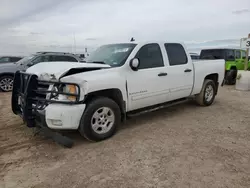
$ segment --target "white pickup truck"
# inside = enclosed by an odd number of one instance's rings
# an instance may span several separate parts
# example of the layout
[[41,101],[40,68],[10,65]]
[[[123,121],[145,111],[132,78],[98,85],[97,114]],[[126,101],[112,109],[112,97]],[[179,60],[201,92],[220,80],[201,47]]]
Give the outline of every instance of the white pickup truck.
[[138,43],[132,42],[130,43],[121,43],[104,45],[99,48],[88,58],[87,62],[82,64],[66,62],[41,63],[33,66],[25,72],[17,72],[15,75],[12,97],[12,109],[14,113],[20,115],[29,127],[39,126],[48,130],[79,130],[80,133],[89,140],[98,141],[111,137],[115,132],[120,122],[126,119],[126,117],[150,111],[185,101],[188,99],[195,99],[198,104],[204,106],[208,106],[212,104],[216,95],[218,90],[218,86],[222,84],[225,70],[225,64],[224,60],[206,60],[201,63],[198,61],[193,62],[184,45],[179,43],[159,42],[150,42]]

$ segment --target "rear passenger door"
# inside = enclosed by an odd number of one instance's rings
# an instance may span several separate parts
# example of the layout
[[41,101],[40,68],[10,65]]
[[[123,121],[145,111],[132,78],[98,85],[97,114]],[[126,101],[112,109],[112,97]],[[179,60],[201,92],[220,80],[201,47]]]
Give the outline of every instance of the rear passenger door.
[[135,58],[139,58],[140,64],[138,71],[134,71],[130,69],[127,73],[128,97],[128,110],[130,111],[145,107],[165,102],[167,101],[167,96],[169,92],[168,84],[172,81],[168,79],[165,65],[164,64],[162,52],[159,44],[155,43],[151,43],[145,45],[141,47],[135,56]]
[[194,77],[194,73],[193,64],[191,60],[189,60],[184,48],[181,44],[177,43],[165,43],[164,45],[166,50],[169,63],[168,72],[168,79],[170,79],[171,80],[170,85],[170,96],[171,100],[179,99],[190,95],[192,90]]

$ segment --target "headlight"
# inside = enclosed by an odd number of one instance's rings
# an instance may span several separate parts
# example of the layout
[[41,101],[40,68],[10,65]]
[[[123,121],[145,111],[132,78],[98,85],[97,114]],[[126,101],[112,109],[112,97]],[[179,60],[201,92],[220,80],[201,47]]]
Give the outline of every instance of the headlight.
[[77,100],[77,96],[72,96],[74,95],[78,95],[78,91],[79,92],[77,87],[74,85],[65,85],[65,87],[63,87],[63,92],[65,93],[74,94],[72,95],[67,95],[66,98],[71,101],[76,101]]
[[72,84],[55,84],[51,90],[51,93],[50,98],[53,100],[65,101],[69,101],[76,102],[78,100],[79,90],[77,86]]

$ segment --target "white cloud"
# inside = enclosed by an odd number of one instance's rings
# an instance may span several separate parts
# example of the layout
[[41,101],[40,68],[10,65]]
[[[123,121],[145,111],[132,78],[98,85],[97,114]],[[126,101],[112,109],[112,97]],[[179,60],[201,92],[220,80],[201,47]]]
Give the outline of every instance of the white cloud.
[[[72,36],[75,35],[78,52],[82,51],[86,46],[93,47],[102,43],[118,41],[128,41],[133,36],[137,40],[162,40],[195,41],[189,45],[190,47],[199,48],[200,42],[205,41],[230,39],[234,41],[246,36],[250,30],[250,11],[249,13],[250,4],[250,0],[240,0],[236,1],[228,0],[188,0],[153,0],[128,0],[124,1],[120,0],[87,0],[83,1],[77,0],[42,0],[21,0],[17,1],[11,0],[1,0],[0,15],[0,53],[20,53],[24,54],[41,50],[71,51],[74,37]],[[221,43],[221,41],[217,41],[214,45]],[[233,43],[229,42],[224,45],[230,45]]]

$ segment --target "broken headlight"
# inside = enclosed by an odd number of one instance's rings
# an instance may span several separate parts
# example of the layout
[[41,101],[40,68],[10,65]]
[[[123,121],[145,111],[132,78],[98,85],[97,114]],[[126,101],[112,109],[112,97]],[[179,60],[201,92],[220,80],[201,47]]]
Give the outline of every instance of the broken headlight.
[[59,85],[54,85],[52,89],[51,90],[51,98],[52,100],[67,101],[76,102],[78,99],[79,94],[79,90],[77,86],[73,84],[61,84]]
[[68,93],[71,95],[66,96],[67,99],[71,101],[76,101],[77,99],[78,92],[79,92],[77,87],[74,85],[65,85],[65,87],[63,87],[63,91],[64,93]]

